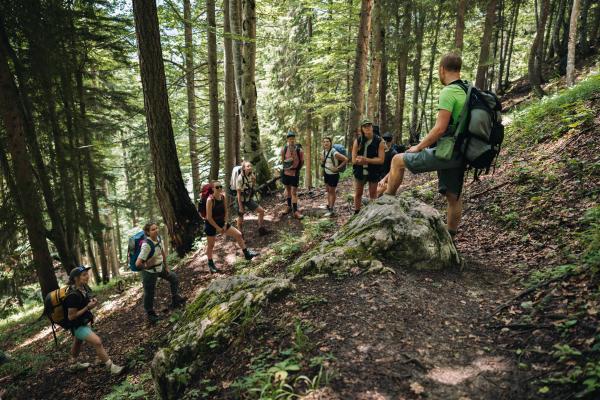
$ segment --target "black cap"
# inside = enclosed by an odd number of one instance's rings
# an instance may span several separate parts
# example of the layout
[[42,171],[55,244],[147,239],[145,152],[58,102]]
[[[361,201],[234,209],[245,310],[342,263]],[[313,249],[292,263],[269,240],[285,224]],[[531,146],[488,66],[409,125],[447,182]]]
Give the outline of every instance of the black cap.
[[72,269],[69,275],[69,280],[70,282],[74,282],[75,278],[79,276],[84,272],[90,269],[91,269],[91,267],[79,266],[77,267]]
[[296,136],[295,132],[294,132],[290,130],[290,131],[287,132],[287,136],[286,136],[287,138],[291,137],[295,137]]
[[393,135],[392,133],[388,131],[389,132],[385,132],[382,136],[383,139],[387,141],[392,141],[393,139]]

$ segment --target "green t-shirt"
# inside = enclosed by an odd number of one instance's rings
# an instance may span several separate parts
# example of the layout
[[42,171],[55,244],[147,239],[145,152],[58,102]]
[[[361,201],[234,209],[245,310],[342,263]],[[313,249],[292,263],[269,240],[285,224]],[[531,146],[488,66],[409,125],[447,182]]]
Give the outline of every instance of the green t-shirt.
[[456,84],[451,84],[444,87],[440,92],[439,99],[438,110],[446,110],[451,112],[451,125],[455,128],[459,121],[460,115],[466,100],[466,93],[461,87]]

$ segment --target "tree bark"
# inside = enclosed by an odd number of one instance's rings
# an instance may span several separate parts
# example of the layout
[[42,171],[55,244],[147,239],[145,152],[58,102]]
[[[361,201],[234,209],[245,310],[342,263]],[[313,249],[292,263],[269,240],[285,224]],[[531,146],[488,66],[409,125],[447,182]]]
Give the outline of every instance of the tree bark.
[[520,4],[520,0],[516,1],[516,9],[514,14],[513,25],[510,38],[510,43],[508,49],[506,69],[504,83],[504,88],[508,87],[509,82],[510,78],[510,70],[512,57],[514,46],[514,39],[516,35],[516,30],[519,12]]
[[381,22],[382,13],[381,8],[381,0],[373,0],[372,24],[371,35],[372,40],[371,73],[371,77],[368,94],[367,111],[367,116],[373,119],[376,124],[379,124],[379,120],[377,110],[377,91],[380,78],[382,50],[382,33],[383,25]]
[[531,85],[534,92],[538,97],[542,97],[545,93],[541,87],[542,81],[542,58],[543,40],[548,13],[550,0],[541,0],[541,9],[539,15],[539,25],[538,23],[536,34],[531,47],[528,63],[528,74]]
[[348,124],[347,137],[351,143],[359,131],[359,121],[364,111],[364,98],[368,50],[369,39],[371,24],[371,13],[373,0],[361,0],[361,5],[360,22],[357,40],[354,70],[352,85],[351,100],[349,110],[349,119]]
[[258,122],[257,107],[257,93],[255,80],[256,58],[256,19],[255,0],[243,0],[243,19],[242,23],[244,39],[248,41],[244,45],[242,53],[243,82],[243,124],[244,130],[243,151],[244,159],[251,162],[254,165],[258,184],[262,184],[268,181],[272,175],[268,164],[262,149]]
[[590,30],[590,34],[589,36],[591,41],[594,45],[594,48],[597,50],[599,46],[600,40],[600,5],[596,5],[594,19],[594,21]]
[[387,102],[388,80],[388,56],[386,46],[386,42],[387,38],[386,29],[388,21],[388,18],[382,17],[381,42],[381,70],[380,75],[378,104],[380,132],[385,133],[388,129],[388,120],[387,122],[388,114]]
[[236,103],[235,94],[234,71],[229,9],[229,0],[223,0],[224,38],[224,53],[225,57],[224,68],[225,92],[224,117],[224,150],[225,168],[226,184],[230,184],[231,172],[236,162],[235,147],[235,135]]
[[18,90],[8,64],[8,53],[5,41],[0,39],[0,109],[7,137],[7,149],[10,154],[14,173],[17,192],[15,196],[23,206],[22,211],[33,256],[33,260],[43,296],[53,290],[58,288],[58,283],[53,268],[52,259],[46,241],[46,231],[41,207],[42,201],[36,189],[35,179],[26,142],[26,126],[23,109],[18,106],[20,105]]
[[409,140],[410,144],[418,144],[420,137],[419,112],[418,114],[419,106],[420,82],[421,73],[422,51],[423,46],[421,38],[423,37],[426,18],[426,11],[421,7],[415,8],[415,36],[417,39],[417,44],[415,56],[413,63],[413,91],[412,102],[411,123],[410,136]]
[[567,85],[570,87],[574,86],[575,82],[575,59],[576,53],[577,31],[581,3],[580,0],[574,0],[573,2],[570,19],[569,40],[568,46],[567,67],[567,73],[566,77]]
[[468,6],[468,0],[457,0],[457,12],[455,32],[455,43],[454,47],[461,52],[462,52],[464,45],[465,16],[466,11]]
[[[426,87],[424,93],[422,104],[422,110],[421,119],[425,119],[426,107],[428,94],[430,89],[433,91],[432,87],[433,79],[433,72],[435,67],[435,63],[437,55],[437,51],[439,35],[440,28],[443,17],[442,5],[440,4],[438,8],[435,25],[434,39],[431,50],[431,54],[430,58],[428,78]],[[431,113],[430,118],[430,126],[433,122],[433,113]]]
[[186,87],[188,116],[187,120],[192,178],[193,198],[195,203],[199,200],[200,186],[201,188],[199,165],[200,165],[197,146],[197,135],[196,131],[197,121],[196,108],[194,60],[193,38],[192,27],[191,0],[183,0],[184,24],[185,62]]
[[497,0],[489,0],[487,4],[486,15],[484,26],[484,32],[480,44],[480,52],[478,65],[475,84],[478,88],[484,88],[490,63],[489,57],[490,49],[490,44],[496,17],[496,12]]
[[133,8],[136,30],[142,84],[144,95],[144,103],[155,181],[155,189],[164,222],[167,226],[172,245],[180,257],[190,251],[195,238],[200,231],[200,217],[189,197],[182,177],[176,149],[169,107],[158,20],[156,5],[154,0],[133,0]]
[[[396,100],[396,116],[395,120],[396,132],[396,143],[403,143],[403,135],[404,115],[407,77],[408,73],[408,61],[409,41],[411,30],[411,25],[412,19],[410,6],[406,5],[405,14],[403,18],[401,42],[397,65],[398,85]],[[400,17],[397,14],[397,22],[399,26]]]
[[591,3],[589,0],[580,0],[580,19],[579,38],[578,42],[579,42],[580,53],[583,57],[590,53],[590,47],[588,41],[588,18],[589,10]]
[[[245,131],[243,125],[243,81],[242,58],[243,47],[244,43],[242,41],[242,29],[241,4],[242,0],[227,0],[229,3],[229,16],[230,28],[232,35],[232,56],[234,68],[234,78],[237,104],[238,126],[238,132],[240,133]],[[238,150],[238,162],[240,155]]]
[[218,179],[220,165],[219,108],[217,58],[216,33],[215,8],[215,0],[206,0],[207,24],[208,22],[207,35],[208,59],[209,104],[210,126],[210,142],[211,160],[209,177],[211,181]]

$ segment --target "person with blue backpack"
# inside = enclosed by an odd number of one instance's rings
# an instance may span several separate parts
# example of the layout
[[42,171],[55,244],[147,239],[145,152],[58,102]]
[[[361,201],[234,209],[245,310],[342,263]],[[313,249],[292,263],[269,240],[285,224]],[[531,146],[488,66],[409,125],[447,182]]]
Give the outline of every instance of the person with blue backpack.
[[135,262],[136,269],[141,272],[143,288],[143,303],[149,323],[153,324],[157,322],[159,318],[154,309],[154,302],[156,283],[159,277],[169,282],[172,299],[171,307],[176,308],[185,304],[186,299],[178,294],[179,286],[177,275],[168,268],[166,256],[163,249],[162,240],[159,234],[159,228],[157,223],[153,222],[148,222],[143,229],[145,239],[141,242],[141,246]]
[[334,145],[331,137],[325,137],[323,140],[323,151],[321,157],[321,163],[324,173],[323,175],[327,193],[327,212],[326,216],[330,216],[334,215],[334,207],[336,199],[336,192],[341,172],[345,170],[348,160],[346,149],[342,146],[337,144]]

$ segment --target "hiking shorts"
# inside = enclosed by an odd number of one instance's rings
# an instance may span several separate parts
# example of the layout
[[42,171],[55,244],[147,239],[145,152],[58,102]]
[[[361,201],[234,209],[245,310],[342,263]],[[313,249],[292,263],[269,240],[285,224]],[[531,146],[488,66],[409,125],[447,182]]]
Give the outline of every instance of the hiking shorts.
[[[205,232],[206,236],[213,237],[211,236],[216,236],[217,232],[216,228],[210,224],[208,220],[205,220]],[[215,220],[216,224],[222,228],[225,227],[225,229],[227,229],[231,226],[229,224],[225,224],[225,220]]]
[[82,341],[86,341],[84,340],[93,333],[92,328],[88,325],[83,325],[74,329],[73,333],[76,338]]
[[281,178],[281,181],[284,186],[288,186],[297,187],[299,186],[299,176],[297,175],[291,176],[284,174],[283,174]]
[[[258,209],[259,205],[258,203],[252,200],[248,200],[250,201],[246,201],[242,202],[244,209],[245,213],[247,211],[254,211]],[[236,198],[233,203],[234,210],[236,211],[239,216],[243,216],[245,214],[242,212],[240,212],[239,208],[239,204]]]
[[324,180],[325,184],[331,187],[337,187],[340,178],[340,174],[329,174],[325,173],[324,176]]
[[451,193],[460,196],[463,186],[465,168],[465,164],[463,159],[459,153],[455,152],[451,160],[440,160],[434,155],[435,149],[428,148],[418,153],[403,153],[404,164],[409,171],[415,174],[419,173],[437,171],[438,179],[438,191],[442,194]]

